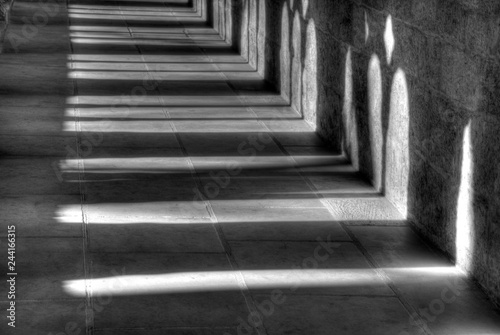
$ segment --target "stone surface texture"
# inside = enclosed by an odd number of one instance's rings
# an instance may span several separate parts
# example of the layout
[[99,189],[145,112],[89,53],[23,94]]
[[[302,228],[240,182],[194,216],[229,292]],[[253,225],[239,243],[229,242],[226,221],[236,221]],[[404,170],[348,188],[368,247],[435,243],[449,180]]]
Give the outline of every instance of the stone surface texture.
[[[410,69],[435,71],[433,63],[418,59],[403,66],[402,47],[421,49],[414,39],[440,35],[422,30],[403,39],[405,21],[418,18],[431,27],[426,7],[406,7],[397,2],[382,6],[386,2],[229,0],[110,1],[72,0],[51,3],[17,0],[0,62],[0,229],[15,225],[17,237],[16,329],[0,322],[0,334],[252,334],[441,335],[500,334],[500,318],[487,296],[444,255],[415,232],[413,224],[444,247],[452,242],[453,214],[440,209],[463,202],[464,217],[478,220],[473,272],[493,298],[496,292],[498,245],[493,197],[500,187],[487,158],[497,157],[495,114],[468,110],[480,103],[467,94],[477,89],[456,80],[437,89],[421,84],[440,99],[414,94],[420,79]],[[429,161],[445,147],[459,151],[456,156],[438,155],[456,165],[448,180],[415,160],[413,146],[408,159],[398,145],[442,125],[435,109],[440,103],[463,108],[450,114],[442,144],[431,146],[435,155],[421,155],[430,163],[446,171],[440,162]],[[428,57],[449,50],[438,72],[449,80],[456,79],[445,66],[471,65],[468,70],[454,72],[476,82],[484,67],[470,62],[466,47],[461,53],[450,35],[449,46],[424,53]],[[381,132],[384,143],[371,150],[368,132],[370,118],[376,120],[380,94],[365,94],[372,49],[378,53],[381,70],[372,72],[372,86],[382,91]],[[372,164],[371,152],[390,151],[394,176],[379,175],[379,186],[366,174],[367,168],[383,169],[384,164]],[[360,154],[357,165],[341,152],[343,115],[349,116],[351,139],[360,139],[359,144],[343,143]],[[439,19],[439,34],[450,34],[464,23],[459,15],[455,20]],[[8,309],[8,282],[1,280],[0,311]],[[492,12],[462,1],[450,9]],[[27,28],[25,18],[48,17],[47,24]],[[357,36],[358,18],[363,32],[371,31],[369,39]],[[384,41],[395,47],[391,58],[385,54]],[[462,129],[468,116],[475,116],[467,130]],[[357,95],[344,103],[344,91]],[[446,99],[456,88],[457,102]],[[387,134],[400,139],[388,146]],[[481,272],[484,260],[491,262],[488,271]],[[496,72],[487,72],[493,88]],[[386,25],[394,28],[394,44]],[[390,178],[391,190],[381,193]],[[496,183],[480,183],[485,176]],[[1,235],[0,246],[6,246],[6,237]],[[412,138],[402,136],[407,126]],[[367,100],[373,108],[371,115],[366,109]],[[475,37],[474,48],[484,45]],[[401,213],[406,207],[412,221]],[[462,157],[474,159],[462,164]],[[408,203],[400,203],[407,193]]]

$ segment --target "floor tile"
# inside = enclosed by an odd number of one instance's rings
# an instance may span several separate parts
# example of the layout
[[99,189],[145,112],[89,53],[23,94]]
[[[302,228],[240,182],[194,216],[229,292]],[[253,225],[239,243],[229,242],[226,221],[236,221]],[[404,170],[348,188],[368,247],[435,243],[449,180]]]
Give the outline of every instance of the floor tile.
[[79,182],[77,173],[69,175],[63,175],[59,167],[59,163],[62,159],[58,157],[28,158],[20,158],[15,158],[3,159],[0,163],[0,172],[4,178],[0,192],[1,196],[12,195],[76,195],[80,194]]
[[134,252],[138,253],[147,252],[169,252],[173,253],[194,252],[202,252],[211,253],[224,251],[216,231],[210,222],[198,223],[150,223],[146,220],[142,222],[130,224],[89,222],[90,251],[95,253],[110,252],[125,252],[129,253]]
[[[80,195],[22,195],[20,196],[9,196],[0,198],[0,215],[3,219],[2,224],[6,231],[8,225],[16,225],[17,231],[17,236],[38,237],[47,237],[51,236],[64,237],[82,237],[81,199]],[[61,209],[69,206],[75,208],[71,225],[67,223],[68,218],[61,211]]]
[[330,236],[334,240],[339,241],[351,240],[338,223],[334,222],[329,212],[324,208],[320,202],[314,199],[276,199],[254,200],[222,200],[216,199],[210,201],[218,222],[220,222],[226,238],[230,240],[282,240],[313,241],[322,236]]
[[319,235],[316,242],[230,242],[231,250],[243,274],[244,279],[250,290],[271,294],[272,290],[278,289],[290,295],[394,295],[391,289],[386,285],[384,281],[371,267],[357,247],[353,243],[332,242],[333,236],[323,236]]
[[[43,300],[66,299],[71,298],[63,289],[64,281],[81,279],[85,278],[83,244],[81,239],[77,238],[26,238],[20,237],[15,240],[16,245],[15,252],[15,269],[17,274],[16,281],[16,300]],[[8,282],[4,281],[1,286],[3,292],[8,292]],[[5,243],[5,238],[1,243]]]
[[283,176],[277,176],[273,174],[266,174],[265,172],[247,177],[241,176],[220,178],[211,176],[201,178],[201,182],[204,194],[209,199],[259,199],[266,198],[283,199],[296,198],[300,199],[307,198],[317,198],[314,192],[309,186],[304,179],[297,175]]
[[115,297],[108,307],[95,316],[95,328],[102,328],[156,328],[181,327],[187,325],[191,327],[213,327],[222,325],[233,326],[238,325],[238,318],[245,318],[248,314],[242,294],[238,292],[219,293],[174,294],[151,296]]
[[[275,305],[273,313],[266,311],[270,316],[264,318],[264,324],[269,334],[295,334],[299,335],[314,334],[328,335],[332,333],[350,335],[357,334],[361,335],[368,334],[398,334],[402,333],[419,334],[420,330],[410,323],[409,316],[396,298],[384,297],[321,297],[299,296],[286,296],[285,298],[279,297],[278,302],[285,301],[280,305]],[[271,300],[270,296],[265,295],[256,298],[257,302]],[[363,315],[363,322],[359,322],[359,315]]]
[[214,133],[203,134],[199,133],[183,133],[179,134],[181,140],[189,155],[202,157],[211,156],[240,156],[244,157],[263,156],[284,156],[283,152],[279,148],[266,133],[225,132],[220,134]]
[[[4,334],[8,335],[21,334],[46,335],[50,333],[58,334],[69,329],[84,332],[86,329],[85,299],[73,299],[71,300],[45,301],[16,301],[16,328],[8,327],[6,322],[0,325],[0,330]],[[3,311],[7,308],[7,302],[0,302]]]

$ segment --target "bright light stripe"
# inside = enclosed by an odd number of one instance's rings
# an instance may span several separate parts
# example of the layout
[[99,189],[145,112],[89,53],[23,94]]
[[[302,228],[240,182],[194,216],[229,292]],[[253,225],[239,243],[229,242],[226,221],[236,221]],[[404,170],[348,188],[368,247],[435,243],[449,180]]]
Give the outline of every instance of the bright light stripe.
[[[153,275],[130,275],[91,279],[73,280],[63,282],[63,290],[72,296],[85,296],[88,288],[93,296],[108,295],[118,296],[123,295],[163,294],[174,293],[207,292],[234,290],[240,289],[237,278],[239,271],[206,271],[204,272],[187,272]],[[316,288],[341,287],[371,285],[385,285],[383,280],[371,269],[333,269],[299,270],[288,269],[286,270],[255,270],[241,271],[246,284],[250,289],[266,289],[299,287]]]
[[474,210],[472,201],[473,197],[473,155],[471,143],[470,120],[464,131],[463,137],[462,162],[461,178],[457,206],[456,239],[456,258],[458,267],[465,271],[469,271],[472,265],[474,248],[473,242],[474,226]]

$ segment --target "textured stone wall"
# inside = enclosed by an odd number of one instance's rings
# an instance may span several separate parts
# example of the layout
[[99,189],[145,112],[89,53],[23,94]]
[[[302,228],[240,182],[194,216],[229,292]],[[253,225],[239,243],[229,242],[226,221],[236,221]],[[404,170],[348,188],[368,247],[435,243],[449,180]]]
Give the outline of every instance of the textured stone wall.
[[232,0],[239,5],[232,18],[239,22],[231,28],[239,49],[303,116],[334,149],[345,152],[354,164],[400,211],[404,213],[420,232],[454,259],[460,267],[473,275],[494,301],[500,302],[500,93],[500,1],[496,0],[270,0]]
[[473,275],[497,303],[500,296],[500,217],[499,212],[500,136],[499,35],[500,1],[435,0],[417,1],[344,1],[335,2],[337,17],[331,23],[339,33],[336,45],[337,55],[346,62],[343,78],[351,88],[338,86],[338,94],[344,92],[342,99],[351,103],[344,107],[344,124],[351,124],[345,132],[345,147],[359,167],[414,224],[424,235],[456,260],[459,266]]

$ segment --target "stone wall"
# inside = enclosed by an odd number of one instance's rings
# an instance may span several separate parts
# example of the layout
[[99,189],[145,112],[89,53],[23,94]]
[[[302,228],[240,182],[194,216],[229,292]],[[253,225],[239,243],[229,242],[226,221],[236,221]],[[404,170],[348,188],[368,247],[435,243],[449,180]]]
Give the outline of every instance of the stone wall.
[[500,296],[500,166],[498,160],[500,156],[500,116],[498,109],[500,102],[499,41],[500,1],[435,0],[393,1],[335,1],[337,17],[331,22],[337,32],[337,57],[345,60],[344,85],[338,86],[338,94],[342,94],[344,115],[345,133],[345,149],[362,172],[372,180],[400,210],[404,212],[421,233],[452,257],[462,269],[472,274],[498,304]]
[[335,150],[345,152],[354,164],[410,221],[427,238],[454,259],[461,268],[473,276],[496,303],[500,302],[500,142],[500,1],[495,0],[266,0],[233,0],[231,29],[236,47],[282,94]]

